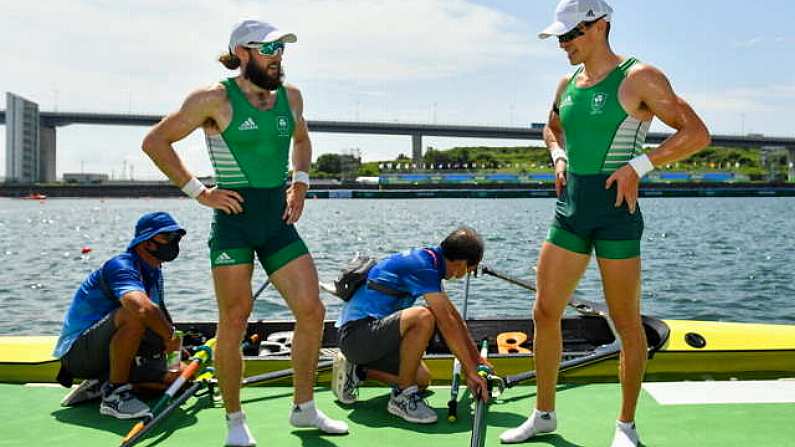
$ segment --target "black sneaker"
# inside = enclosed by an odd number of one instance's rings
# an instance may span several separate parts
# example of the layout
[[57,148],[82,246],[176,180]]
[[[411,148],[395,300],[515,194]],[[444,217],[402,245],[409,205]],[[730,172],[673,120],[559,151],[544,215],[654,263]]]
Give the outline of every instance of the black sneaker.
[[426,424],[436,423],[438,417],[434,410],[427,404],[418,390],[417,386],[411,386],[399,393],[397,389],[393,390],[387,409],[389,413],[400,417],[409,422],[415,423]]
[[103,398],[99,410],[101,414],[115,417],[119,419],[128,419],[141,418],[147,416],[151,416],[150,408],[143,402],[135,397],[132,392],[132,385],[126,384],[117,387],[109,392],[109,385],[103,389]]

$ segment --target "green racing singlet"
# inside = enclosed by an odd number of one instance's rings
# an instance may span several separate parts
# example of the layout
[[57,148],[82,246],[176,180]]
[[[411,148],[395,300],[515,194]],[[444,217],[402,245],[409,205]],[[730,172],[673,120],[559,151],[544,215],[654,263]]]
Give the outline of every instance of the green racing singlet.
[[217,186],[226,189],[236,189],[244,187],[265,188],[280,187],[284,185],[287,177],[289,150],[295,123],[284,86],[278,88],[276,103],[272,109],[263,111],[252,106],[233,78],[222,81],[233,112],[231,122],[220,135],[207,136],[206,140],[210,156],[215,172]]
[[277,97],[273,108],[265,111],[256,108],[248,100],[233,78],[220,81],[225,88],[232,111],[232,119],[220,135],[206,135],[206,142],[215,173],[216,183],[219,188],[234,190],[243,196],[243,213],[228,215],[219,210],[215,210],[209,243],[211,251],[211,266],[215,267],[253,263],[254,252],[269,275],[296,258],[309,252],[292,225],[287,225],[282,218],[286,205],[284,188],[287,177],[290,143],[296,125],[285,88],[281,85],[276,92]]
[[607,178],[635,156],[641,154],[650,121],[642,121],[627,114],[619,100],[619,89],[629,70],[638,61],[634,58],[628,58],[622,62],[604,79],[593,86],[582,88],[576,86],[576,80],[583,67],[577,70],[562,93],[558,103],[559,114],[565,137],[567,155],[569,160],[567,168],[567,184],[556,204],[555,218],[547,239],[551,243],[576,253],[589,254],[594,248],[597,256],[612,259],[623,259],[639,256],[643,222],[639,207],[631,215],[625,201],[619,209],[614,206],[616,195],[616,183],[607,191],[604,187]]

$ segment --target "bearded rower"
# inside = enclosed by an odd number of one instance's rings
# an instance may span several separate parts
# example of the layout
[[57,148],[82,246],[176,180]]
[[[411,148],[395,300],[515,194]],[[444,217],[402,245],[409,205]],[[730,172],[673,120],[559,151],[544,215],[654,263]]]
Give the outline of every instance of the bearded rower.
[[[161,170],[190,197],[215,210],[209,243],[211,265],[219,312],[216,361],[217,374],[227,414],[228,432],[225,446],[250,446],[256,444],[241,409],[240,396],[242,365],[240,346],[252,308],[251,280],[255,253],[271,280],[294,314],[296,322],[292,353],[295,393],[290,422],[295,427],[315,427],[326,433],[347,433],[347,423],[329,418],[314,405],[313,386],[326,309],[320,300],[316,269],[309,251],[293,226],[301,216],[309,183],[311,144],[303,112],[303,99],[297,87],[283,84],[282,57],[286,44],[297,42],[296,34],[280,31],[270,24],[254,20],[246,20],[233,27],[227,50],[218,59],[228,70],[240,69],[239,75],[188,95],[180,110],[165,117],[145,138],[143,148]],[[217,182],[215,187],[208,189],[187,170],[171,145],[200,127],[204,131]],[[291,139],[293,144],[292,160],[294,171],[291,186],[285,190]]]

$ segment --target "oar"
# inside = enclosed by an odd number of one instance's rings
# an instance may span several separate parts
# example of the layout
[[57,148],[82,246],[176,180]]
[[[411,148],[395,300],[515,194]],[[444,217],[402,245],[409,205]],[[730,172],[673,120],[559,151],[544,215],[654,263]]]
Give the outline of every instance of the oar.
[[269,277],[255,293],[252,298],[252,301],[256,301],[256,300],[264,291],[269,285],[270,285],[271,281]]
[[[457,418],[458,399],[461,377],[461,364],[457,357],[455,357],[453,363],[451,386],[451,394],[448,403],[448,422],[455,422]],[[470,278],[470,274],[467,273],[465,284],[462,312],[462,317],[465,323],[467,320],[468,298],[469,294]]]
[[[249,386],[276,380],[292,376],[294,373],[294,369],[291,368],[287,369],[265,373],[245,378],[242,382],[242,386]],[[331,370],[333,365],[333,361],[326,361],[322,362],[319,362],[317,366],[317,372],[321,372]]]
[[130,445],[128,442],[138,433],[142,431],[146,425],[152,421],[154,417],[164,413],[163,409],[167,407],[181,387],[196,374],[200,367],[210,362],[212,357],[213,349],[217,340],[214,337],[198,348],[196,353],[191,357],[189,365],[184,369],[180,375],[168,388],[160,399],[152,409],[152,415],[135,424],[128,434],[124,437],[121,445],[126,447]]
[[[608,310],[606,305],[572,297],[568,305],[581,314],[591,316],[608,317]],[[482,265],[481,272],[496,277],[510,283],[534,292],[536,291],[535,286],[529,281],[513,277],[501,272],[497,271],[486,265]]]
[[[503,379],[493,374],[493,371],[486,365],[480,365],[478,368],[478,374],[485,380],[487,387],[487,394],[485,398],[481,400],[480,396],[472,396],[476,399],[470,447],[484,447],[487,424],[486,421],[487,412],[492,396],[492,392],[496,385],[501,393],[504,387]],[[482,340],[480,355],[484,359],[488,358],[488,338]]]
[[182,392],[179,396],[174,399],[158,414],[143,425],[137,432],[128,434],[121,446],[124,447],[131,447],[139,441],[155,427],[160,422],[171,414],[175,409],[179,407],[199,390],[203,387],[207,386],[213,375],[211,368],[202,372],[191,385]]
[[[576,368],[586,366],[616,357],[621,353],[621,346],[618,342],[602,347],[598,348],[592,353],[582,357],[561,362],[559,368],[559,373]],[[505,386],[509,388],[526,381],[534,379],[537,374],[535,370],[531,370],[526,372],[504,377]]]

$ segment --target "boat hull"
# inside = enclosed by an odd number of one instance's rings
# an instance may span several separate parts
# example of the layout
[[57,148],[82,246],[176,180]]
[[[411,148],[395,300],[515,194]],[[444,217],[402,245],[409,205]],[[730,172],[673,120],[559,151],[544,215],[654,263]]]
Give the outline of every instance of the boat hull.
[[[674,320],[661,320],[644,316],[644,324],[650,348],[650,356],[645,381],[737,379],[763,379],[795,377],[795,326]],[[60,363],[49,355],[58,337],[38,336],[0,336],[0,383],[55,382]],[[497,337],[500,333],[521,332],[529,337],[522,347],[532,351],[533,324],[531,320],[470,320],[468,324],[474,340],[488,339],[490,347],[489,359],[500,375],[515,375],[535,368],[532,353],[498,353]],[[276,337],[281,342],[269,342],[260,347],[260,355],[244,355],[246,376],[250,376],[291,368],[288,351],[278,355],[267,355],[280,343],[289,349],[288,337],[294,323],[289,321],[260,321],[249,325],[248,337],[255,334],[261,341]],[[600,317],[579,316],[563,319],[564,359],[570,359],[612,343],[614,339],[607,324]],[[561,372],[560,383],[617,382],[618,360],[614,357]],[[437,333],[428,348],[425,359],[436,384],[449,383],[453,357]],[[215,323],[179,323],[178,327],[188,334],[188,341],[199,343],[215,334]],[[326,323],[321,357],[332,357],[336,344],[336,331],[331,321]],[[330,371],[318,375],[319,383],[330,383]],[[287,379],[273,384],[289,383]]]

